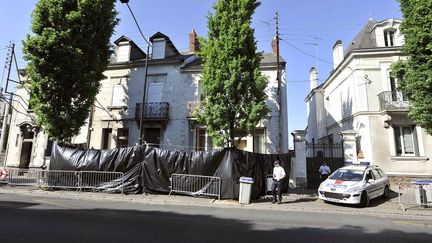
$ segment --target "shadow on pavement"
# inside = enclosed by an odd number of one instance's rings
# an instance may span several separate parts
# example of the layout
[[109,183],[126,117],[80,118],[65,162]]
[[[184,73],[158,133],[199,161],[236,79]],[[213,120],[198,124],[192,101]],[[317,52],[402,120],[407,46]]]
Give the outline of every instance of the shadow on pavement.
[[[414,232],[410,233],[397,230],[385,230],[378,232],[372,232],[356,225],[346,225],[339,227],[324,229],[313,227],[298,227],[294,225],[283,226],[272,224],[255,225],[249,221],[230,218],[220,218],[209,215],[194,215],[171,212],[103,209],[53,209],[29,208],[30,204],[17,202],[1,202],[2,216],[0,218],[2,242],[99,242],[107,243],[112,242],[292,242],[408,242],[428,242],[431,238],[430,234]],[[11,204],[16,203],[17,207]]]

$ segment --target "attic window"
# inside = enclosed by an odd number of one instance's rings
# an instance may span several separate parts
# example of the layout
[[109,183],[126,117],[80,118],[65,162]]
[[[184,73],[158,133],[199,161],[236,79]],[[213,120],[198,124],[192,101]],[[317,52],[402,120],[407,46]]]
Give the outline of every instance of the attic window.
[[388,29],[384,30],[384,40],[385,46],[389,47],[390,46],[394,46],[394,42],[395,30],[393,29]]
[[119,62],[126,62],[130,60],[130,50],[131,46],[130,46],[129,42],[120,42],[118,46],[117,52],[117,56],[116,61]]
[[164,59],[165,57],[165,39],[161,38],[163,39],[154,39],[153,42],[153,53],[152,58],[155,59]]

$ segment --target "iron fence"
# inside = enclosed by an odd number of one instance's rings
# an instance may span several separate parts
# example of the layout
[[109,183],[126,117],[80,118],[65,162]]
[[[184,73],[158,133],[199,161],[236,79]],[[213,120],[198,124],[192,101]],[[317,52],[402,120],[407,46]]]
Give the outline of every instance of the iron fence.
[[206,176],[185,174],[172,174],[170,179],[171,183],[170,188],[170,196],[173,192],[177,193],[195,196],[216,196],[220,201],[221,189],[221,177]]
[[312,158],[310,157],[334,158],[343,158],[344,156],[343,145],[341,144],[307,144],[306,147],[306,157]]

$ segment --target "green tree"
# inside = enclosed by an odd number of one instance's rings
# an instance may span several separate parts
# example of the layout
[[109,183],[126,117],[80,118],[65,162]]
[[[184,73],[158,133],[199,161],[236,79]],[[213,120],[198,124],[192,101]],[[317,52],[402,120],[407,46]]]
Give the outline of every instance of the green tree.
[[220,0],[214,4],[215,13],[208,16],[208,39],[200,38],[201,49],[198,55],[203,59],[202,90],[205,100],[202,105],[202,113],[198,114],[198,120],[207,126],[207,130],[218,146],[226,146],[231,147],[235,146],[235,138],[239,139],[251,133],[259,121],[264,118],[269,111],[265,102],[267,97],[265,91],[267,84],[267,78],[261,74],[259,67],[262,56],[261,53],[257,53],[256,42],[254,38],[254,30],[250,27],[252,15],[260,3],[255,0]]
[[39,0],[32,14],[32,29],[33,35],[28,35],[25,41],[23,41],[25,58],[28,62],[27,70],[30,82],[30,91],[31,97],[30,102],[37,116],[37,123],[42,126],[50,138],[59,141],[68,142],[73,136],[78,134],[80,129],[84,124],[100,86],[100,80],[104,79],[103,72],[107,67],[112,50],[110,38],[118,21],[115,9],[115,0]]
[[397,62],[392,65],[392,72],[395,77],[399,79],[400,83],[399,89],[409,98],[411,105],[409,115],[421,126],[426,129],[428,134],[432,134],[432,31],[432,1],[416,0],[400,0],[401,8],[404,17],[400,29],[405,38],[405,43],[402,49],[410,57],[406,60]]

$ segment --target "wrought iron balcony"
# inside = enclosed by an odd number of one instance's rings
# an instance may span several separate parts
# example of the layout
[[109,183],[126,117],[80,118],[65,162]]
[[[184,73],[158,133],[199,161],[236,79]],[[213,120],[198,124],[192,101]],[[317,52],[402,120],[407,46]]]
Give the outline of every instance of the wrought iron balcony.
[[407,97],[401,92],[387,91],[385,91],[378,94],[380,105],[380,110],[383,111],[408,111],[410,106],[410,103]]
[[187,104],[187,109],[188,113],[187,114],[187,118],[195,118],[196,116],[196,112],[200,112],[201,101],[188,101]]
[[[151,103],[145,103],[144,110],[143,119],[146,120],[168,120],[169,116],[169,103],[165,102],[153,102]],[[141,116],[142,103],[136,103],[135,115],[135,119],[140,120]]]

